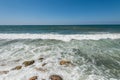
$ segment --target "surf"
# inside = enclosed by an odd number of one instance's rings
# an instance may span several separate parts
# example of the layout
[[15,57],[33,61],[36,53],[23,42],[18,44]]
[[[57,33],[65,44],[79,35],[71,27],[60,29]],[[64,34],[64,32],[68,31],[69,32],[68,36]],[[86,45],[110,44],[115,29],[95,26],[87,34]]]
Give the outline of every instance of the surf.
[[4,33],[5,34],[0,33],[0,39],[13,39],[11,40],[16,39],[52,39],[65,41],[69,41],[73,39],[80,40],[92,40],[107,39],[107,38],[114,39],[120,39],[120,34],[118,33],[106,33],[98,34],[100,33],[96,34],[98,33],[94,34],[55,34],[51,33],[47,34],[35,34],[37,33],[33,34],[27,33],[21,34],[23,33],[19,34],[11,33],[10,34]]
[[[94,79],[101,80],[119,80],[120,76],[119,68],[120,66],[120,39],[103,39],[95,40],[87,39],[79,40],[73,39],[69,41],[65,41],[57,39],[49,39],[47,35],[47,39],[31,39],[17,38],[19,37],[18,35],[16,39],[1,39],[0,42],[0,71],[8,70],[9,72],[6,74],[4,74],[0,75],[0,80],[21,80],[25,79],[27,80],[32,76],[38,76],[38,79],[44,79],[49,80],[49,76],[53,74],[55,74],[59,75],[65,80],[96,80]],[[61,65],[60,62],[62,60],[68,60],[73,65]],[[34,63],[26,67],[25,67],[23,63],[26,61],[32,61],[30,60],[34,60]],[[19,70],[11,70],[16,66],[17,66],[20,65],[23,67]],[[42,62],[38,59],[43,58],[44,58]],[[43,69],[43,71],[39,71],[39,67],[41,69]],[[41,65],[45,64],[44,65],[44,66]]]

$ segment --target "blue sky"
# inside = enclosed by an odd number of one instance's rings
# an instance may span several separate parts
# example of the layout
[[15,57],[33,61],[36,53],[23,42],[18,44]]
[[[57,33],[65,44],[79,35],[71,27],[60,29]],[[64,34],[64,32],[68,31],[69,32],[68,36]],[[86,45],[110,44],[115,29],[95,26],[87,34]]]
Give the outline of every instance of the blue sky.
[[15,25],[13,24],[17,25],[21,24],[22,25],[26,24],[31,25],[60,25],[58,24],[62,25],[66,24],[70,25],[89,24],[120,24],[120,0],[0,0],[0,24],[3,25]]

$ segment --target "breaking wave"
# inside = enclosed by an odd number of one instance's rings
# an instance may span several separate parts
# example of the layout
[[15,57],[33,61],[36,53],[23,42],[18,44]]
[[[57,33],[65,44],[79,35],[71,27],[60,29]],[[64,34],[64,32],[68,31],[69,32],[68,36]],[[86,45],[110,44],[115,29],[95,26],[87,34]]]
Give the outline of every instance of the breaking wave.
[[51,34],[32,34],[28,33],[22,34],[23,33],[17,34],[12,33],[14,34],[10,33],[12,34],[6,34],[8,33],[4,34],[0,33],[0,39],[52,39],[65,41],[69,41],[73,39],[80,40],[85,40],[83,39],[91,40],[89,39],[93,40],[106,39],[108,38],[113,39],[119,39],[120,38],[120,34],[118,33],[102,33],[98,34],[100,33],[96,34],[55,34],[49,33]]

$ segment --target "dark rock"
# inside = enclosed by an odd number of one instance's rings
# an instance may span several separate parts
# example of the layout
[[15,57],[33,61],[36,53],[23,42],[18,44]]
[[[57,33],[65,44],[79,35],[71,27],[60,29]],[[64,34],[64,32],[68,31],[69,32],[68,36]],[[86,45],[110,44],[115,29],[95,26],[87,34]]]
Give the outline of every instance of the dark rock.
[[6,74],[10,71],[0,71],[0,74]]
[[52,80],[63,80],[61,76],[57,75],[51,75],[49,78]]
[[22,63],[26,66],[24,67],[26,67],[33,64],[35,61],[33,60],[29,61],[26,61]]
[[22,66],[16,66],[16,67],[11,70],[18,70],[22,68]]
[[34,76],[29,79],[30,80],[37,80],[38,78],[38,76]]
[[21,60],[19,59],[15,60],[13,61],[15,62],[19,62]]
[[47,69],[39,68],[36,67],[35,69],[38,71],[45,72],[47,71]]
[[45,59],[42,57],[41,57],[37,60],[40,60],[41,62]]
[[1,64],[0,66],[6,66],[6,64]]
[[44,66],[48,63],[43,63],[42,66]]
[[60,65],[67,65],[71,64],[71,62],[66,60],[61,60],[60,63]]

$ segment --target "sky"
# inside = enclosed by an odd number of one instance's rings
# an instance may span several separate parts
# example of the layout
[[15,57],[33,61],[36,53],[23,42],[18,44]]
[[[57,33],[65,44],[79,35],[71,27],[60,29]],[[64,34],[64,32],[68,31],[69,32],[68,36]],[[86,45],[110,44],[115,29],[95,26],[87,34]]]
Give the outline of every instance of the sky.
[[120,24],[120,0],[0,0],[0,25],[72,25],[89,24]]

